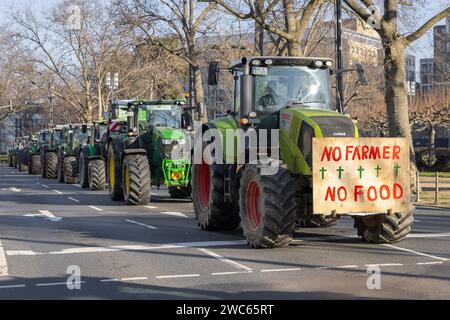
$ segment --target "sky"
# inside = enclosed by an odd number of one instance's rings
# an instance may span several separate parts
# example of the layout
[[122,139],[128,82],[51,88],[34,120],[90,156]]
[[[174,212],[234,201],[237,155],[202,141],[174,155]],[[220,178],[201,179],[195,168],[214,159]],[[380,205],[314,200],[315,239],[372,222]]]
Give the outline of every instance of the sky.
[[[407,52],[416,55],[416,69],[419,64],[419,59],[424,58],[429,58],[433,57],[432,37],[432,28],[430,31],[408,48]],[[6,12],[11,6],[16,7],[24,3],[32,3],[34,7],[45,9],[50,7],[56,3],[60,2],[60,0],[0,0],[0,24],[6,20]],[[445,7],[445,5],[450,5],[450,0],[426,0],[427,4],[427,9],[422,8],[417,16],[421,19],[420,23],[423,23],[439,10]],[[439,24],[445,24],[442,20]]]

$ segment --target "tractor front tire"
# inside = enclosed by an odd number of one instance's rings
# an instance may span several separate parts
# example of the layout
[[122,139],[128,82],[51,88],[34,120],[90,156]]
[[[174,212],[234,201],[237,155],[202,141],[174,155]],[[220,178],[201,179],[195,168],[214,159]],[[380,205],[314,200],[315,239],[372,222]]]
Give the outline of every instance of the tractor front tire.
[[114,201],[123,201],[123,190],[121,184],[122,175],[121,168],[120,160],[117,155],[114,151],[112,144],[108,147],[108,186],[110,199]]
[[21,158],[19,161],[19,165],[18,166],[19,168],[19,172],[23,172],[27,171],[27,167],[23,162]]
[[122,172],[123,174],[123,179],[122,184],[124,192],[124,200],[127,205],[145,205],[150,202],[151,186],[151,182],[150,169],[147,156],[144,154],[132,154],[130,155],[126,155],[123,164]]
[[41,171],[41,159],[40,155],[31,155],[30,160],[29,169],[29,173],[32,175],[39,175]]
[[324,228],[333,226],[337,224],[339,219],[339,217],[335,216],[334,217],[330,215],[311,215],[304,219],[301,219],[299,223],[301,227],[310,228],[317,228],[319,227]]
[[13,158],[14,157],[10,156],[8,158],[9,163],[9,167],[12,167],[10,168],[14,167]]
[[240,181],[239,198],[239,203],[241,222],[244,234],[250,246],[254,248],[271,248],[287,246],[292,241],[295,230],[296,222],[295,180],[287,169],[281,163],[277,173],[273,175],[262,175],[260,165],[247,165],[243,170],[242,177]]
[[88,165],[89,167],[89,162],[88,157],[87,159],[83,150],[80,154],[79,161],[79,182],[81,187],[84,188],[88,188],[89,186],[89,172]]
[[75,156],[69,156],[64,158],[63,164],[64,168],[64,182],[67,184],[75,184],[77,181],[77,161]]
[[105,189],[106,185],[106,174],[105,163],[104,161],[100,159],[95,159],[97,160],[93,160],[89,161],[88,168],[88,180],[90,190],[97,191],[101,191]]
[[65,171],[64,160],[64,155],[60,154],[58,157],[57,172],[57,178],[58,182],[63,183],[65,182],[65,178],[64,175]]
[[225,190],[224,185],[225,182],[224,178],[227,165],[219,164],[208,164],[202,161],[202,164],[194,164],[192,168],[192,186],[193,190],[192,195],[194,209],[199,226],[204,230],[235,230],[239,225],[240,220],[237,208],[231,203],[225,202],[224,197]]
[[47,152],[45,155],[45,160],[46,168],[45,177],[48,179],[56,179],[58,174],[57,172],[58,162],[58,157],[56,153],[54,152]]
[[358,234],[364,240],[371,243],[386,244],[398,242],[402,240],[410,233],[413,222],[413,215],[411,211],[407,213],[392,213],[384,215],[378,215],[362,217],[354,217],[354,226],[357,230]]

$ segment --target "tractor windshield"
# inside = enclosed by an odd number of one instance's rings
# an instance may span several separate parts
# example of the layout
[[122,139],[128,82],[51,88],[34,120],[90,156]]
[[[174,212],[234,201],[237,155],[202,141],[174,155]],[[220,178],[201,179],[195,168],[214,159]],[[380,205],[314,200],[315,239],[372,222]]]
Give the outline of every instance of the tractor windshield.
[[90,131],[89,129],[84,132],[82,128],[76,128],[74,132],[74,140],[77,142],[82,143],[86,143],[88,140],[89,135],[90,137]]
[[43,132],[39,134],[39,143],[42,144],[50,143],[51,141],[51,134],[48,132]]
[[269,68],[267,76],[255,76],[255,106],[257,111],[271,113],[279,110],[287,105],[297,105],[308,108],[332,110],[332,101],[330,79],[330,74],[328,69],[313,69],[306,66],[274,66]]
[[57,145],[65,143],[67,143],[68,139],[68,131],[66,130],[57,130],[54,132],[54,136],[55,142]]
[[139,121],[146,119],[148,126],[155,127],[166,127],[178,129],[181,127],[181,107],[176,105],[146,105],[140,106],[139,115]]

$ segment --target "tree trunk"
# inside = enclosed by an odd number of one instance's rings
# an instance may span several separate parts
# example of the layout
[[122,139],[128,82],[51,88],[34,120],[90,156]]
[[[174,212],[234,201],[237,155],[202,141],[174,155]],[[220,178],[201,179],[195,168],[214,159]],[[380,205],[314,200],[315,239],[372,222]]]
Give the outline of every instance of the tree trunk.
[[[262,56],[263,54],[264,56],[264,28],[262,28],[255,20],[255,52]],[[255,0],[255,9],[258,16],[261,16],[261,12],[264,7],[264,0]]]
[[[204,97],[202,79],[201,71],[199,66],[198,65],[194,65],[193,67],[192,65],[194,77],[194,88],[195,100],[196,106],[200,106],[199,105],[204,103]],[[203,111],[201,119],[202,123],[206,123],[207,121],[207,117],[206,110]]]
[[103,104],[103,95],[102,84],[103,82],[99,80],[97,85],[98,103],[98,116],[97,116],[99,120],[102,119],[103,119],[103,109],[104,111]]
[[430,149],[433,149],[435,147],[435,143],[436,133],[435,127],[434,125],[430,125],[429,138],[429,145]]

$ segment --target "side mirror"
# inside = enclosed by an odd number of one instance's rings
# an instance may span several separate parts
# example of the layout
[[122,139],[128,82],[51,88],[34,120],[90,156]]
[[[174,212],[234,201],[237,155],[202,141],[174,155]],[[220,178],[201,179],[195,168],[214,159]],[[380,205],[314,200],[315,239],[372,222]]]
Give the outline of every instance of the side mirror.
[[362,85],[364,86],[368,84],[368,81],[366,76],[365,73],[364,69],[362,65],[358,63],[356,66],[358,77],[358,82]]
[[214,86],[218,85],[219,71],[219,62],[217,61],[212,61],[209,63],[208,70],[208,84],[212,86]]

